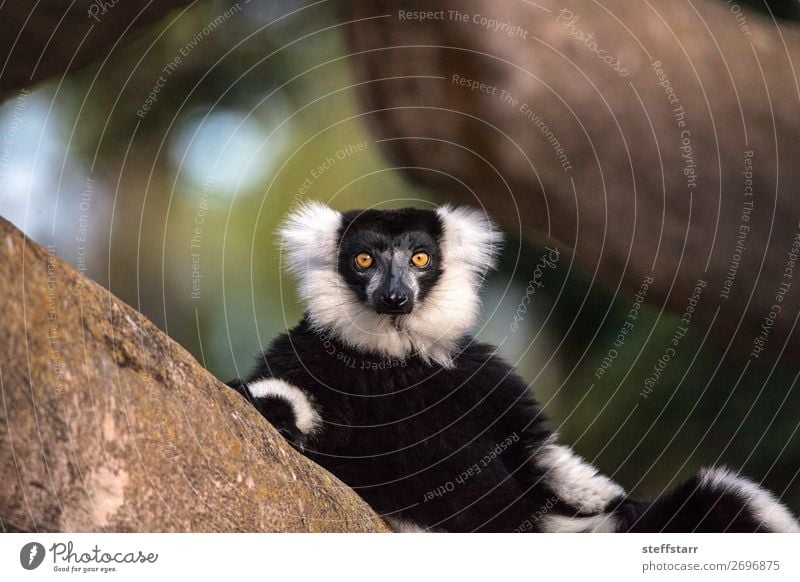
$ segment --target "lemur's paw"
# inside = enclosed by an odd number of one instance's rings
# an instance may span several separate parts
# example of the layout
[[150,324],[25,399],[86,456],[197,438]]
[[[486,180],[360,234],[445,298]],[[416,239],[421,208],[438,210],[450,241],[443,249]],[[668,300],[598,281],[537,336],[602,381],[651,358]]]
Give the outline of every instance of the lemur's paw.
[[282,380],[273,378],[267,378],[254,381],[248,384],[238,379],[227,382],[230,386],[248,398],[259,412],[267,419],[290,444],[302,453],[305,451],[309,436],[318,431],[321,426],[321,418],[311,398],[300,388]]
[[247,389],[247,385],[244,381],[239,378],[235,378],[226,382],[226,385],[232,388],[236,391],[244,396],[249,400],[252,400]]
[[279,428],[278,431],[291,445],[301,453],[305,453],[305,449],[307,438],[302,432],[295,428]]

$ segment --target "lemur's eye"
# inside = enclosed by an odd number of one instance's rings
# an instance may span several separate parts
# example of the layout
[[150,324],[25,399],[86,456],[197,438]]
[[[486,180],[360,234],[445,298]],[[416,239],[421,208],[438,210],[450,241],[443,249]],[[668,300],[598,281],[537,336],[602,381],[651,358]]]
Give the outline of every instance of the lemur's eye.
[[373,263],[373,257],[367,253],[358,253],[355,258],[355,262],[357,266],[363,269],[369,268]]
[[428,265],[430,261],[430,257],[427,253],[423,252],[416,252],[412,257],[412,262],[415,266],[420,268],[424,267]]

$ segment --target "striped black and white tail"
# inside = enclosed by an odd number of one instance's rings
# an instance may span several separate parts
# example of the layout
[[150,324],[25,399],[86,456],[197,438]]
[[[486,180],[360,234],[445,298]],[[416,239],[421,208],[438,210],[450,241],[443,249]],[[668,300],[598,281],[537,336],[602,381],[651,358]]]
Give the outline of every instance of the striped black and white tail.
[[544,517],[543,530],[554,532],[704,532],[708,533],[729,532],[800,532],[800,526],[789,510],[768,491],[752,481],[724,468],[704,469],[676,488],[650,501],[635,501],[623,495],[609,501],[604,510],[588,517],[585,513],[550,515]]

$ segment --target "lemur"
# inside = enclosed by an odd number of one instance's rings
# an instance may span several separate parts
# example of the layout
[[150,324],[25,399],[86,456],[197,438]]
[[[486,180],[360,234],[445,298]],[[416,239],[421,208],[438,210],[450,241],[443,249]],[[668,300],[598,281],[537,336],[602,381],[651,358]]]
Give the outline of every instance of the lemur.
[[469,334],[479,315],[479,291],[485,274],[494,267],[502,241],[498,231],[484,213],[471,209],[447,206],[436,209],[358,210],[340,213],[319,202],[310,202],[290,214],[280,230],[287,268],[298,280],[300,296],[308,308],[299,324],[273,341],[248,379],[229,382],[300,452],[338,477],[363,498],[398,531],[497,532],[725,532],[800,531],[794,516],[765,489],[725,468],[705,469],[675,489],[647,502],[631,499],[623,488],[559,443],[527,385],[490,345],[478,342]]

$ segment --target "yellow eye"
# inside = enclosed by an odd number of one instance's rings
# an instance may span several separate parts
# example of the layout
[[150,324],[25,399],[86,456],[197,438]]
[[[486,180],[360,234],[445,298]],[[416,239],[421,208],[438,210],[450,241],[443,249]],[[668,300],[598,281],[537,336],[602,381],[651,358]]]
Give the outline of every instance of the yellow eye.
[[367,253],[360,253],[355,257],[355,261],[358,266],[365,269],[369,267],[373,264],[373,260],[372,256]]
[[430,257],[427,253],[423,252],[417,252],[412,257],[412,262],[415,266],[420,267],[424,267],[428,265],[430,261]]

